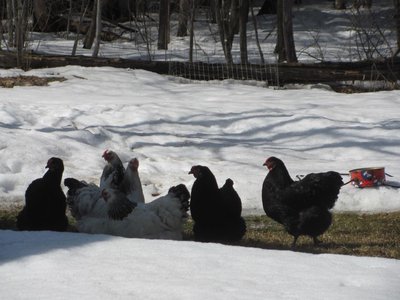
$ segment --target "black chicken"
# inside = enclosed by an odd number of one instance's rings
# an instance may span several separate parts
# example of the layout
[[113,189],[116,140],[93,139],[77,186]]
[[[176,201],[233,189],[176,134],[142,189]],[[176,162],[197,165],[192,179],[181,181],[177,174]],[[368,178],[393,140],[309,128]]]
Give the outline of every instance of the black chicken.
[[264,164],[269,170],[262,187],[262,199],[264,211],[269,217],[283,225],[288,233],[294,237],[292,247],[295,248],[297,240],[300,235],[306,235],[312,237],[315,245],[319,242],[317,237],[324,233],[330,226],[332,222],[332,215],[329,210],[334,206],[343,183],[342,179],[339,173],[332,171],[321,173],[312,173],[307,175],[302,179],[298,181],[293,181],[290,176],[288,171],[282,161],[275,157],[271,157],[266,160]]
[[192,166],[189,174],[193,174],[196,179],[192,187],[190,207],[191,215],[194,221],[193,232],[196,240],[207,242],[230,242],[240,240],[246,232],[246,225],[244,220],[241,216],[242,204],[239,196],[233,187],[233,180],[227,179],[223,187],[219,189],[215,177],[207,166]]
[[66,216],[66,197],[60,185],[64,169],[63,161],[59,158],[53,157],[48,160],[47,165],[48,170],[43,177],[35,180],[28,186],[25,195],[25,205],[17,217],[17,226],[19,230],[42,230],[65,231],[68,226],[68,220]]

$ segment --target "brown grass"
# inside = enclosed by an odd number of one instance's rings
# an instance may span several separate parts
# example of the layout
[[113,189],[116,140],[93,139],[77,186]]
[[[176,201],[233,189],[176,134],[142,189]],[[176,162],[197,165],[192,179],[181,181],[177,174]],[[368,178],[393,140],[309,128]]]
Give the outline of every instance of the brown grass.
[[[344,213],[335,213],[333,224],[326,233],[319,238],[322,242],[319,246],[314,246],[311,238],[303,236],[298,239],[296,251],[312,253],[323,253],[340,254],[362,256],[371,256],[400,259],[400,212],[392,213],[368,214]],[[246,218],[247,232],[244,238],[234,245],[249,247],[254,247],[266,249],[285,250],[292,250],[291,246],[293,238],[284,231],[283,227],[266,216],[252,216]],[[190,222],[186,228],[186,236],[188,240],[192,238]]]
[[12,76],[10,77],[0,77],[0,87],[8,88],[12,88],[15,86],[47,86],[49,82],[58,81],[64,81],[67,79],[63,77],[49,77],[27,76]]
[[[320,237],[322,244],[314,246],[311,238],[303,236],[299,238],[295,251],[320,254],[323,253],[340,254],[360,256],[370,256],[400,259],[400,212],[394,212],[392,213],[366,214],[346,213],[334,213],[334,220],[332,225],[326,233]],[[237,246],[262,248],[263,249],[286,250],[291,250],[292,237],[284,231],[283,227],[266,216],[249,216],[245,218],[247,226],[247,232],[244,238],[239,242],[231,244]],[[7,229],[16,230],[16,217],[21,207],[13,207],[11,208],[0,208],[0,229]],[[190,218],[185,225],[184,240],[194,240],[191,229],[193,224]],[[71,222],[70,231],[76,231],[74,227],[74,221],[71,217]]]

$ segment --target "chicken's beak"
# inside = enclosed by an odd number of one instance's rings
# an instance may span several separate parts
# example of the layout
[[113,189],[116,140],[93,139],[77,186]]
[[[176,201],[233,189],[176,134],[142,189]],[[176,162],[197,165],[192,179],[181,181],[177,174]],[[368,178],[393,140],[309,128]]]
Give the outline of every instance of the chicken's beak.
[[275,166],[273,165],[272,165],[268,163],[267,164],[267,160],[263,165],[264,167],[265,165],[270,172],[273,168]]

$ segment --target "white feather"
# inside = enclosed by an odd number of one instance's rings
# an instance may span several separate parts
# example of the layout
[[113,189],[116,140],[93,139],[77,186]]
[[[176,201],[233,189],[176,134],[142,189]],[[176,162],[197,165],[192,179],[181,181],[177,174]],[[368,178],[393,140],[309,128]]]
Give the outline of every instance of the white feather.
[[75,196],[68,196],[67,201],[73,217],[78,220],[84,217],[107,217],[107,204],[102,197],[101,192],[103,190],[94,184],[89,184],[88,186],[81,188],[77,190]]
[[[139,203],[137,207],[126,217],[122,220],[112,220],[107,217],[107,210],[106,206],[99,205],[95,199],[93,199],[94,204],[89,206],[87,202],[88,198],[84,198],[83,202],[77,205],[81,217],[77,222],[77,228],[80,232],[100,234],[107,234],[125,237],[136,238],[165,239],[182,240],[183,222],[184,220],[181,208],[181,200],[172,193],[170,193],[146,204]],[[105,210],[100,213],[101,209]]]
[[144,203],[145,201],[141,182],[138,171],[139,161],[135,158],[130,160],[126,168],[124,178],[121,185],[121,189],[126,195],[129,200],[136,203]]

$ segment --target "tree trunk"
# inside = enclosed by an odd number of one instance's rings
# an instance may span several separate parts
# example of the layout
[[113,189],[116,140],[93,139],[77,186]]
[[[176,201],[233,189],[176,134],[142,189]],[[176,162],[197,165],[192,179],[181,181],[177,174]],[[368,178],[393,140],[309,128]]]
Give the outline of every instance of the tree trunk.
[[346,8],[345,1],[346,0],[335,0],[334,8],[335,7],[337,9],[344,9]]
[[251,0],[251,9],[250,7],[251,14],[253,21],[255,34],[256,44],[259,51],[260,56],[261,64],[264,64],[265,62],[263,53],[261,47],[258,34],[258,27],[257,18],[255,17],[253,5],[253,1]]
[[209,11],[210,17],[209,15],[210,22],[215,24],[217,22],[216,17],[216,9],[217,1],[219,0],[210,0],[210,4]]
[[67,25],[67,30],[66,28],[67,34],[67,38],[69,37],[70,31],[71,22],[72,14],[72,0],[69,0],[69,8],[68,12]]
[[223,8],[223,1],[221,0],[216,0],[216,19],[221,42],[225,58],[227,63],[232,62],[232,58],[230,50],[227,47],[226,43],[226,39],[225,37],[227,33],[225,31],[224,20],[223,15],[224,17]]
[[74,56],[75,56],[79,39],[80,35],[81,26],[84,18],[85,18],[86,12],[89,6],[89,0],[86,4],[84,0],[81,6],[81,10],[82,14],[81,14],[77,28],[77,31],[76,36],[74,42],[73,49],[71,55]]
[[170,29],[170,10],[170,4],[169,6],[170,1],[168,0],[160,0],[159,22],[159,28],[158,45],[158,49],[161,50],[167,50],[168,48]]
[[272,14],[277,14],[277,0],[265,0],[257,15]]
[[189,62],[193,62],[193,57],[194,39],[194,24],[196,5],[196,0],[191,0],[190,16],[190,39],[189,58]]
[[372,0],[353,0],[353,6],[354,8],[359,9],[361,6],[367,8],[371,8],[372,4]]
[[96,28],[96,4],[94,1],[92,12],[92,17],[89,29],[86,34],[83,48],[86,49],[91,49],[92,46],[94,41]]
[[232,41],[235,34],[239,34],[239,25],[240,13],[239,8],[240,10],[239,1],[241,0],[230,0],[230,10],[228,15],[229,19],[229,25],[232,29]]
[[289,63],[297,62],[293,33],[292,14],[293,0],[278,0],[277,7],[277,44],[274,52],[278,54],[278,62],[286,61]]
[[23,7],[22,0],[16,0],[16,7],[15,22],[16,26],[15,31],[15,44],[17,51],[17,63],[18,67],[22,67],[23,45],[23,38],[24,34],[22,26],[23,22],[22,20],[23,18]]
[[238,32],[238,15],[239,17],[238,8],[238,0],[216,0],[216,18],[219,30],[222,45],[227,65],[233,63],[232,50],[232,46],[235,32]]
[[188,21],[190,14],[190,9],[191,9],[189,4],[190,0],[180,0],[179,13],[179,17],[177,35],[178,37],[182,37],[187,36],[188,32]]
[[297,59],[293,34],[293,25],[292,20],[293,20],[292,16],[293,0],[286,0],[288,1],[283,1],[283,37],[286,56],[286,60],[288,63],[292,63],[297,62]]
[[35,30],[44,32],[47,31],[47,28],[50,17],[49,13],[46,9],[46,0],[33,0],[34,18],[34,26]]
[[102,0],[97,0],[95,1],[96,5],[96,27],[95,36],[93,53],[93,57],[97,57],[98,55],[99,50],[100,46],[101,36],[102,27],[101,20],[102,4]]
[[15,31],[15,46],[17,50],[17,63],[18,67],[23,67],[23,59],[25,47],[26,34],[28,29],[28,12],[31,8],[28,1],[16,0],[16,4],[15,23],[16,26]]
[[14,37],[15,25],[15,14],[14,16],[15,8],[15,4],[14,0],[7,0],[7,12],[8,26],[7,24],[8,32],[8,47],[14,47],[15,43]]
[[[391,59],[383,61],[366,61],[354,63],[350,62],[302,64],[303,63],[291,64],[246,65],[243,69],[241,65],[212,64],[157,61],[152,62],[148,61],[138,61],[126,59],[80,56],[40,55],[32,53],[25,53],[22,61],[24,69],[45,68],[51,68],[72,65],[76,65],[88,67],[94,67],[107,66],[121,68],[141,69],[162,74],[170,74],[171,69],[180,70],[182,73],[174,73],[174,75],[196,80],[217,80],[230,78],[267,81],[270,85],[289,83],[307,83],[338,82],[358,80],[383,80],[393,82],[397,82],[400,77],[400,59]],[[16,68],[16,57],[14,52],[4,51],[0,51],[0,68]],[[275,79],[279,77],[279,81]]]
[[286,1],[284,0],[277,0],[277,43],[274,51],[278,56],[278,62],[282,62],[285,61],[286,57],[284,42],[283,33],[283,1]]
[[247,42],[247,25],[249,9],[249,0],[239,0],[239,13],[240,11],[239,20],[240,44],[241,63],[243,64],[247,64],[248,63]]
[[395,56],[399,54],[400,52],[400,0],[394,0],[395,14],[394,18],[395,17],[397,40],[397,50],[395,54]]
[[33,3],[33,26],[35,31],[44,32],[52,32],[65,31],[67,28],[67,18],[60,18],[60,14],[64,14],[63,7],[60,7],[58,1],[32,0],[30,1],[24,0],[24,4]]

